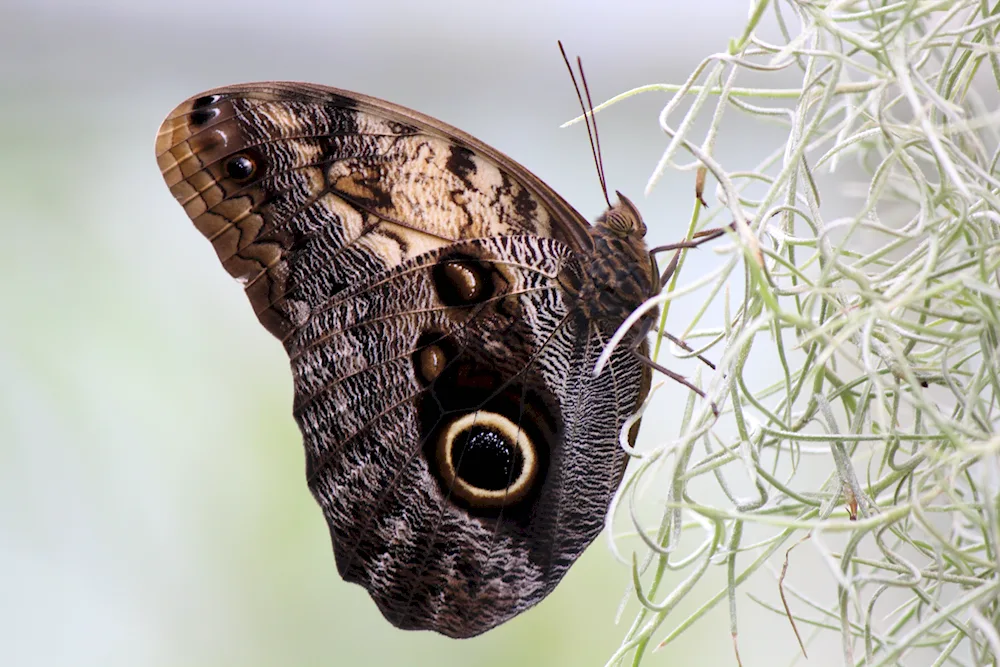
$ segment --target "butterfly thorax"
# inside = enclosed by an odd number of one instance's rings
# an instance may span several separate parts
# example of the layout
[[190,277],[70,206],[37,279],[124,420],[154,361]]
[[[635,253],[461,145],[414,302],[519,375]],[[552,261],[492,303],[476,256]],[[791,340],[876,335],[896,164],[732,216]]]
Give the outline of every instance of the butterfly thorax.
[[[576,286],[577,308],[589,321],[601,323],[605,328],[616,329],[629,314],[655,293],[653,267],[644,238],[646,227],[637,209],[628,199],[618,193],[619,202],[599,218],[590,230],[592,250],[580,257],[580,273]],[[646,319],[655,317],[655,311],[651,311]]]

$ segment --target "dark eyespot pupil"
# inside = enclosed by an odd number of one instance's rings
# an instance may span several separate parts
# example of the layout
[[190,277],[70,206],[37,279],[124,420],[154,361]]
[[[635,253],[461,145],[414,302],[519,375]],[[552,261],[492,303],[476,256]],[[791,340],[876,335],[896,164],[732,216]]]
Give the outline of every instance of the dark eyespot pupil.
[[244,180],[252,176],[255,170],[255,165],[253,161],[247,157],[242,155],[238,155],[230,159],[226,164],[226,171],[229,177],[235,180]]
[[505,489],[520,476],[523,465],[523,457],[519,449],[501,434],[493,429],[478,427],[473,427],[454,440],[452,459],[456,464],[456,472],[458,476],[474,487],[492,491],[499,491]]
[[192,111],[189,117],[192,125],[198,126],[203,125],[214,118],[219,114],[219,110],[216,108],[201,108]]
[[191,108],[195,110],[204,108],[209,106],[221,99],[221,95],[206,95],[194,100]]

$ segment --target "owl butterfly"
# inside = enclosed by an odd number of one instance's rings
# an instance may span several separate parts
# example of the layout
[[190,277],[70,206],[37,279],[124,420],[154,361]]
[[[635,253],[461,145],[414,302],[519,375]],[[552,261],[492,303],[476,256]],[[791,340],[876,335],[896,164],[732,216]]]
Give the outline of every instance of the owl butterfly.
[[157,161],[170,190],[245,291],[260,322],[284,344],[294,377],[294,415],[304,437],[307,481],[328,522],[339,573],[367,590],[388,621],[403,629],[430,629],[456,638],[478,635],[541,601],[599,533],[628,459],[618,443],[619,431],[649,391],[651,362],[645,358],[648,316],[631,345],[620,345],[599,377],[592,376],[596,361],[609,338],[630,312],[661,287],[656,267],[643,239],[646,228],[636,208],[624,196],[591,226],[565,200],[518,163],[474,138],[442,122],[387,102],[342,90],[297,83],[257,83],[214,89],[182,103],[164,120],[156,141]]

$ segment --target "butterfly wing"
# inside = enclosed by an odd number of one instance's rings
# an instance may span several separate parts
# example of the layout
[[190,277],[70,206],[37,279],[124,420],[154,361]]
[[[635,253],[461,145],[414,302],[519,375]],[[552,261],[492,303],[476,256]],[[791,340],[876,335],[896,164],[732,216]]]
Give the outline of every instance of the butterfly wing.
[[313,86],[267,83],[219,89],[185,102],[165,120],[156,144],[163,177],[200,231],[212,242],[226,270],[241,281],[262,324],[282,340],[290,356],[295,384],[295,415],[305,439],[308,482],[327,519],[341,576],[364,586],[394,625],[464,637],[485,631],[543,599],[601,529],[608,506],[627,461],[617,442],[621,426],[648,390],[648,375],[634,357],[620,351],[600,378],[590,377],[604,337],[573,305],[563,276],[581,271],[579,255],[590,243],[586,222],[555,193],[517,163],[460,131],[400,107],[347,92]]
[[[473,240],[424,254],[375,279],[357,285],[298,331],[292,361],[297,390],[296,415],[306,442],[310,486],[328,518],[341,576],[364,585],[391,623],[404,628],[429,628],[456,637],[472,636],[497,625],[543,598],[602,528],[607,507],[621,479],[625,458],[617,439],[622,422],[634,410],[643,375],[638,360],[621,352],[599,379],[590,374],[601,348],[566,301],[557,277],[568,257],[564,247],[548,238],[517,236]],[[441,267],[460,260],[485,288],[477,292],[447,278]]]
[[322,303],[349,284],[366,275],[398,265],[406,259],[460,240],[505,234],[530,234],[555,238],[576,249],[589,247],[588,225],[571,206],[523,167],[472,137],[438,121],[394,105],[344,91],[305,84],[265,83],[215,89],[181,104],[162,124],[156,142],[157,161],[168,186],[201,232],[211,241],[228,273],[246,284],[248,295],[262,324],[280,338],[307,319],[310,304]]

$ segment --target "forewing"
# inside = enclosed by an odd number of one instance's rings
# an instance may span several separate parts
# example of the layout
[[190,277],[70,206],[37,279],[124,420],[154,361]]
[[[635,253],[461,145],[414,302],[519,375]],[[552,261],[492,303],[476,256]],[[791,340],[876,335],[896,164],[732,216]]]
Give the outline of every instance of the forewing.
[[156,141],[157,162],[172,193],[213,246],[227,271],[243,283],[260,321],[280,339],[307,320],[312,311],[347,286],[421,254],[461,240],[508,234],[527,234],[554,238],[577,250],[590,243],[586,223],[565,201],[522,166],[467,134],[421,114],[382,101],[334,89],[295,83],[261,83],[215,89],[184,102],[164,120]]

